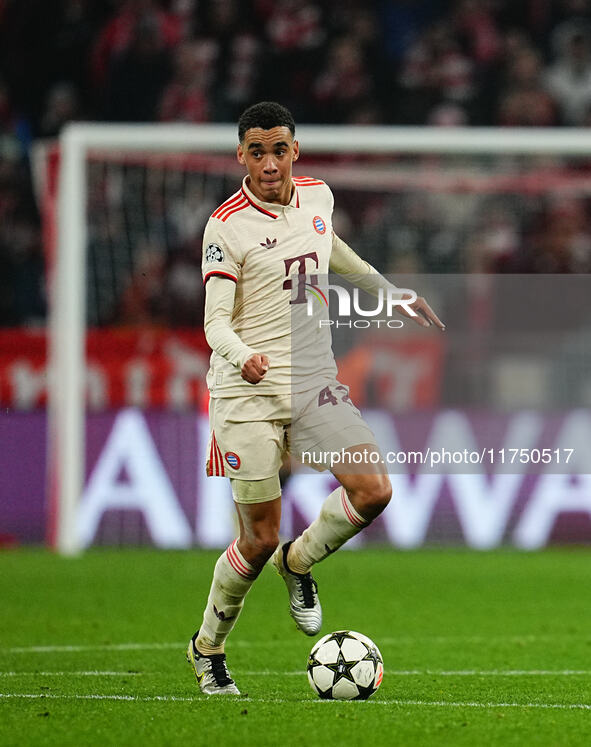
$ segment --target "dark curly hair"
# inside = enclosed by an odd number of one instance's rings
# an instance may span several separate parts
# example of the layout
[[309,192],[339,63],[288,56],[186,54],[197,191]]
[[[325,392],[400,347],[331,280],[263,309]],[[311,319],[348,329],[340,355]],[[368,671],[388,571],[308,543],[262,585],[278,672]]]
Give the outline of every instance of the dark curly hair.
[[248,107],[241,115],[238,122],[238,131],[239,141],[243,142],[245,134],[250,128],[261,128],[266,130],[283,126],[288,127],[292,135],[295,136],[295,123],[292,114],[287,108],[276,102],[263,101]]

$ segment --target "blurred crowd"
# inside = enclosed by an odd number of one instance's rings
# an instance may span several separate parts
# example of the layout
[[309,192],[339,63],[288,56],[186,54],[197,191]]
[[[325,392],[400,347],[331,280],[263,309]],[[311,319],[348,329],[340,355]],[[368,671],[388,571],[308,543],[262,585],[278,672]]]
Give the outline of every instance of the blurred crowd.
[[63,123],[71,118],[114,121],[233,121],[247,104],[259,98],[278,98],[293,110],[297,122],[412,124],[587,125],[591,107],[591,3],[587,0],[352,0],[17,0],[0,3],[0,72],[3,83],[3,122],[25,120],[33,136],[56,135]]
[[[0,325],[42,322],[45,308],[43,260],[39,217],[32,193],[28,155],[34,138],[55,137],[69,120],[233,122],[246,105],[258,99],[278,99],[291,108],[298,123],[403,124],[408,125],[587,126],[591,125],[591,0],[256,0],[0,0]],[[540,261],[534,256],[511,256],[497,250],[498,261],[484,264],[484,269],[515,271],[576,271],[589,266],[589,209],[583,201],[575,205],[553,204],[527,228],[535,246],[564,242],[564,224],[576,225],[576,256],[561,254],[560,261]],[[483,217],[482,235],[500,245],[518,241],[523,231],[519,210],[498,204]],[[418,269],[431,269],[433,262],[420,254],[443,252],[450,238],[441,227],[435,248],[413,252]],[[384,270],[404,263],[404,254],[372,257]],[[387,207],[397,215],[422,209],[411,202]],[[404,240],[402,224],[399,239],[389,238],[386,244],[396,246]],[[439,213],[435,211],[421,219],[433,222]],[[468,252],[473,237],[466,237],[463,248]]]

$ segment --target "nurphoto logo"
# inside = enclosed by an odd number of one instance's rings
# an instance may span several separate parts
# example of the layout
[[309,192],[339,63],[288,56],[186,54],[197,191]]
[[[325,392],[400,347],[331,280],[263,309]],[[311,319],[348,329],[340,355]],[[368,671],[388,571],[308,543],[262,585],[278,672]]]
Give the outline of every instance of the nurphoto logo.
[[[322,288],[310,283],[306,283],[307,315],[314,316],[318,308],[328,308],[331,290],[336,295],[338,319],[320,318],[318,327],[343,327],[368,328],[372,326],[386,326],[390,328],[403,328],[403,321],[399,319],[392,319],[394,311],[398,310],[413,317],[418,315],[411,306],[417,299],[416,292],[409,289],[393,287],[379,288],[377,296],[372,299],[372,308],[362,308],[360,303],[359,290],[356,286],[351,292],[344,287],[334,284],[328,284]],[[362,318],[351,319],[352,315]],[[384,316],[388,317],[385,319],[376,319]]]

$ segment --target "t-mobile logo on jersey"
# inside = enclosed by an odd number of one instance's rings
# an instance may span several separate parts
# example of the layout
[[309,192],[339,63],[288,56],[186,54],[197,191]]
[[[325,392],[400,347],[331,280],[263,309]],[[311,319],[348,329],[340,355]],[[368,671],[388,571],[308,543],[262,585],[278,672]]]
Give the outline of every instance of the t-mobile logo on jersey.
[[[284,259],[285,269],[285,274],[290,278],[284,281],[283,285],[283,289],[294,291],[294,283],[290,271],[291,267],[297,262],[298,272],[296,278],[295,292],[292,293],[290,304],[302,304],[307,302],[306,289],[308,277],[306,273],[306,259],[314,263],[313,270],[319,267],[317,252],[311,252],[306,254],[290,258]],[[309,283],[315,286],[318,282],[318,275],[309,275]]]

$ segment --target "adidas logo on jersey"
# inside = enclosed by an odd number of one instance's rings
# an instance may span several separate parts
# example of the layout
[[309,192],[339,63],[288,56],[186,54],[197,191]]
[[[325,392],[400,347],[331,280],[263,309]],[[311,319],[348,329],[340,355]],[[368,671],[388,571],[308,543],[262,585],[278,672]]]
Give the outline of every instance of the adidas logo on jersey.
[[266,242],[264,243],[261,242],[260,244],[263,248],[270,249],[275,248],[277,244],[277,240],[276,238],[272,240],[268,238],[266,238]]

